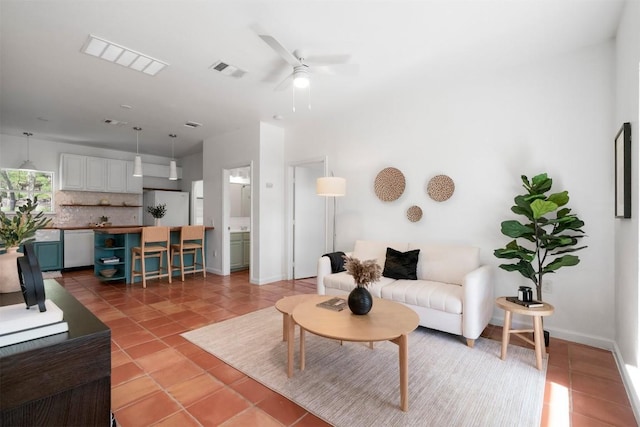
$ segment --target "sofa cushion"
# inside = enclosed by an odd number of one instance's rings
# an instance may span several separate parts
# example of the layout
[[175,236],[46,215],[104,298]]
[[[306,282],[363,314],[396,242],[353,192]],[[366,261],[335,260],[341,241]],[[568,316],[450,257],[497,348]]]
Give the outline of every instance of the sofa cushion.
[[405,252],[401,252],[389,247],[387,247],[386,258],[382,275],[385,277],[396,279],[417,280],[416,272],[420,249],[418,249]]
[[462,303],[463,293],[463,287],[452,284],[423,280],[398,280],[393,283],[386,286],[381,289],[381,294],[382,298],[398,302],[421,307],[429,308],[453,314],[461,314],[463,307]]
[[[341,273],[332,274],[324,277],[324,282],[325,288],[340,290],[349,293],[356,286],[352,276],[345,272],[339,272]],[[379,281],[370,284],[367,288],[372,295],[376,297],[381,297],[381,293],[380,290],[385,286],[396,281],[394,279],[382,277]]]
[[419,280],[427,280],[461,285],[466,274],[474,270],[480,266],[479,253],[479,248],[470,246],[446,245],[409,244],[409,249],[420,249],[420,254],[417,271],[417,276]]
[[362,261],[373,259],[383,268],[386,260],[386,251],[388,247],[390,247],[398,251],[402,251],[403,252],[408,250],[408,243],[386,242],[371,241],[361,240],[357,240],[351,257],[357,258]]

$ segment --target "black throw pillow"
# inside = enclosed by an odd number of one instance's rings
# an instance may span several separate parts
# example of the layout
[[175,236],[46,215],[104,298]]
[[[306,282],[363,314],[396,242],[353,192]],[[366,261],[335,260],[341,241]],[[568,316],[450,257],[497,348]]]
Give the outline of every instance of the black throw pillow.
[[420,249],[413,250],[405,252],[401,252],[388,247],[387,249],[384,269],[382,275],[385,277],[396,279],[417,280],[417,266]]

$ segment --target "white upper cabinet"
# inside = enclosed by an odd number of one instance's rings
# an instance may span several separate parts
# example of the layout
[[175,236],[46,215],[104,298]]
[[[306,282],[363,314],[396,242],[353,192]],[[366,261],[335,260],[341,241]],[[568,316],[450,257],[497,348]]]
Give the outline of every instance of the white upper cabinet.
[[90,191],[102,192],[105,191],[106,183],[106,159],[94,157],[86,157],[85,190]]
[[143,177],[133,177],[134,165],[134,161],[126,161],[126,192],[128,193],[143,194]]
[[62,154],[60,162],[60,190],[73,190],[80,191],[85,190],[85,182],[86,160],[85,156],[70,154]]
[[142,194],[142,178],[133,177],[133,162],[121,160],[86,156],[65,153],[60,156],[60,189],[65,190],[122,193]]
[[120,192],[118,193],[126,192],[126,174],[127,168],[126,161],[120,160],[111,159],[107,159],[107,178],[105,191],[110,192]]

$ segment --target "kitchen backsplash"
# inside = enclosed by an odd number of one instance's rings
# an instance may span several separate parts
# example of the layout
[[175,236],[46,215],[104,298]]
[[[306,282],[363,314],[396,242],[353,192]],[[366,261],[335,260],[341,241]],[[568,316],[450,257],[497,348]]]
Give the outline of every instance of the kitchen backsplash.
[[[137,225],[142,224],[142,208],[128,207],[122,207],[128,205],[142,206],[142,195],[135,194],[93,192],[65,191],[56,191],[55,196],[55,209],[56,213],[53,226],[58,227],[68,227],[87,226],[94,223],[99,223],[102,216],[106,216],[112,225]],[[74,206],[77,205],[100,205],[101,201],[110,204],[103,206]],[[62,206],[64,205],[75,205],[73,206]]]

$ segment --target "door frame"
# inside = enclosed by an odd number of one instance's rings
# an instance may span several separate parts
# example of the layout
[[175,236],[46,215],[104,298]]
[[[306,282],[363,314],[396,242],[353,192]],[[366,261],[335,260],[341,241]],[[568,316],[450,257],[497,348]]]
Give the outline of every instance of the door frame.
[[226,276],[230,275],[230,210],[231,206],[230,199],[230,184],[229,180],[232,169],[245,168],[249,168],[249,174],[251,186],[250,225],[249,229],[250,239],[250,253],[249,276],[251,279],[254,265],[253,249],[254,247],[254,231],[255,227],[254,220],[254,191],[255,187],[254,182],[254,172],[253,161],[247,162],[243,162],[238,164],[227,166],[222,170],[222,223],[221,232],[222,238],[221,247],[222,265],[221,263],[222,275]]
[[[323,173],[326,177],[329,169],[327,156],[323,156],[297,161],[289,162],[287,166],[287,207],[286,212],[287,216],[286,221],[286,266],[287,264],[286,273],[287,280],[292,280],[294,276],[294,240],[295,236],[294,219],[295,200],[294,195],[294,171],[296,167],[318,163],[323,164]],[[325,250],[327,246],[328,220],[328,203],[325,199],[324,220]]]

